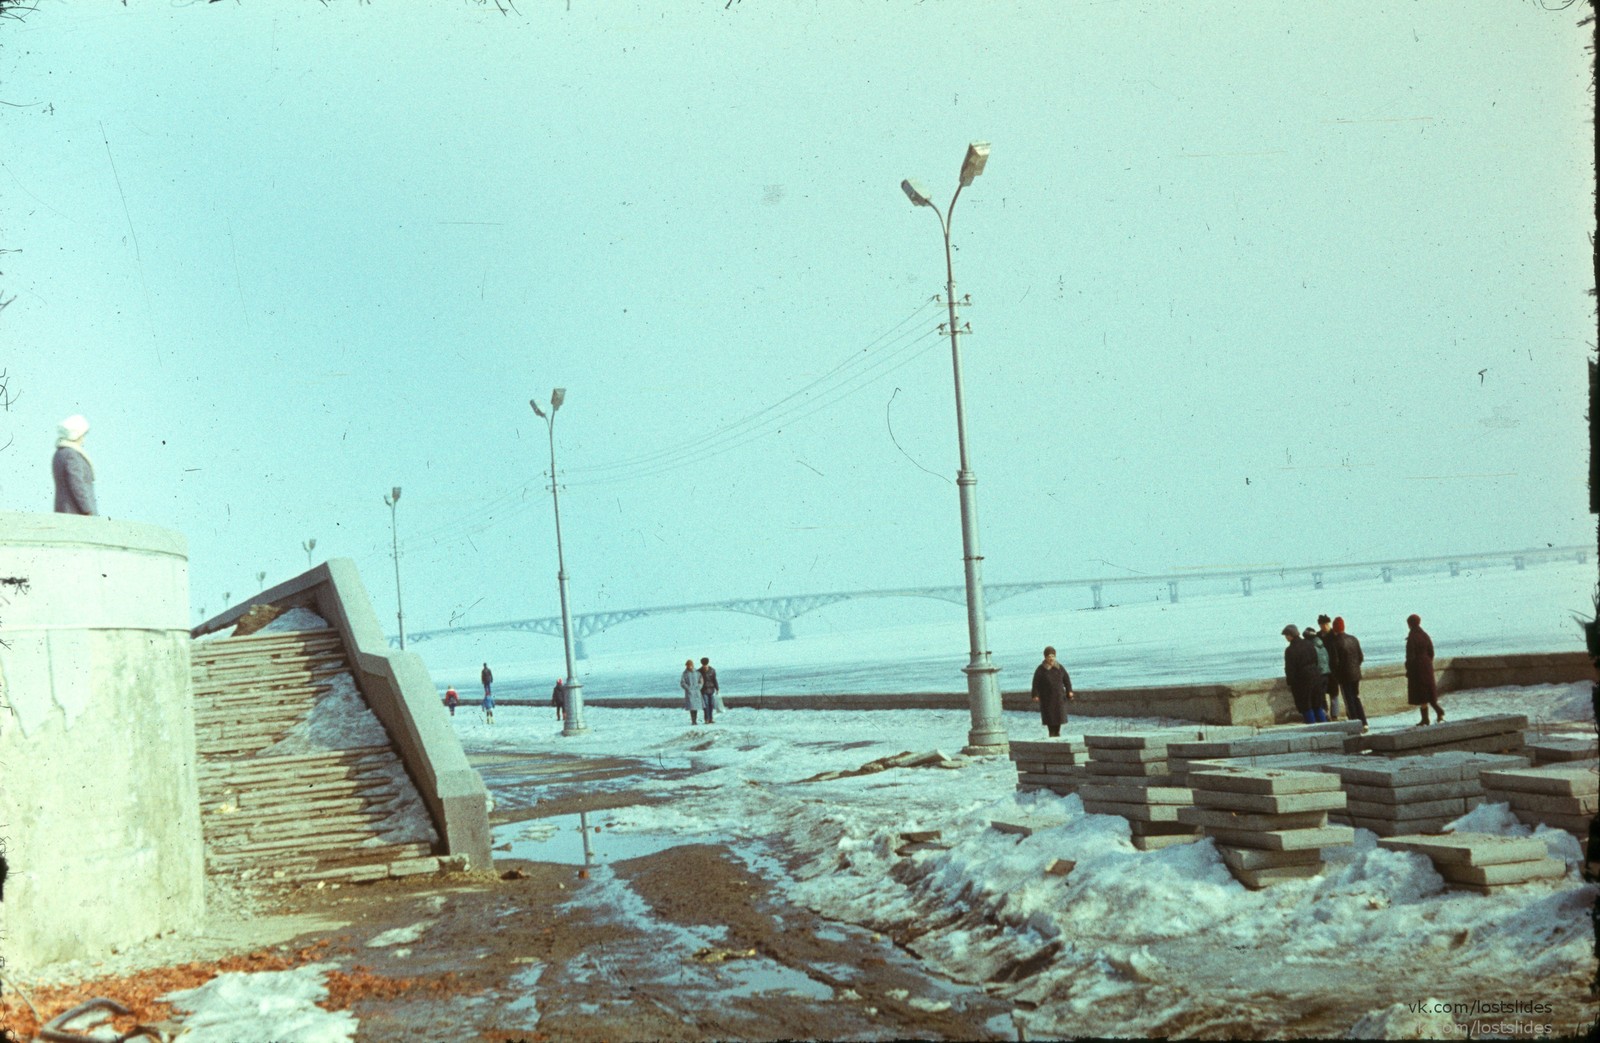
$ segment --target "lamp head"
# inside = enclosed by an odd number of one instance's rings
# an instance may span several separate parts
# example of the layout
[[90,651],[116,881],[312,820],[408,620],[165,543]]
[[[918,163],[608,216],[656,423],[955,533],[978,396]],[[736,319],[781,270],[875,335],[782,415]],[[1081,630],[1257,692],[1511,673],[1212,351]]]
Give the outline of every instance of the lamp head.
[[902,180],[901,186],[903,191],[911,202],[916,205],[932,207],[933,204],[920,184],[910,179]]
[[539,405],[536,400],[530,399],[529,404],[535,414],[541,418],[545,418],[546,415]]
[[552,413],[560,408],[564,400],[565,392],[565,388],[555,388],[552,393],[551,402],[551,409]]
[[401,487],[396,486],[392,488],[392,498],[397,503],[401,496]]
[[990,152],[990,144],[986,142],[974,142],[969,145],[960,173],[960,182],[963,187],[969,186],[975,178],[983,172]]

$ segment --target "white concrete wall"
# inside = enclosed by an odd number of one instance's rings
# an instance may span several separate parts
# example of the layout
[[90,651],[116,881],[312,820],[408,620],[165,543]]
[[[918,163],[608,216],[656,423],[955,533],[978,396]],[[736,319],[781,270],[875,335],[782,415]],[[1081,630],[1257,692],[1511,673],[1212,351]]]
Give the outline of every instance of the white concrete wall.
[[203,912],[203,846],[199,818],[189,654],[187,548],[182,535],[151,526],[96,517],[0,512],[0,832],[9,869],[0,906],[0,954],[17,973],[55,961],[87,957],[171,930],[196,927]]

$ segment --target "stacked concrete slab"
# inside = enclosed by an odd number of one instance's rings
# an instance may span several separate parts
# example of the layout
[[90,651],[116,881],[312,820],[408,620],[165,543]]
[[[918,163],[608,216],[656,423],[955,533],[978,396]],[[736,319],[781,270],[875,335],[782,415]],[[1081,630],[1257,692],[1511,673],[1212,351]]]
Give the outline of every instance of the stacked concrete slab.
[[1220,767],[1192,772],[1188,778],[1195,806],[1177,811],[1178,821],[1196,828],[1214,840],[1224,862],[1238,881],[1253,889],[1317,875],[1324,867],[1324,849],[1353,843],[1354,831],[1346,826],[1329,826],[1328,814],[1345,806],[1337,777],[1322,772],[1248,767]]
[[1449,751],[1392,759],[1380,757],[1345,758],[1316,769],[1338,776],[1348,799],[1346,810],[1334,813],[1334,820],[1369,830],[1383,837],[1440,831],[1448,823],[1485,801],[1481,771],[1526,766],[1526,758],[1516,755]]
[[1587,838],[1590,824],[1600,807],[1600,760],[1565,764],[1483,771],[1481,781],[1487,800],[1498,803],[1507,803],[1520,821],[1530,825],[1540,824],[1567,830],[1582,840]]
[[1566,872],[1565,862],[1549,856],[1545,842],[1536,838],[1518,838],[1476,833],[1454,833],[1441,836],[1406,835],[1379,839],[1380,846],[1392,849],[1420,853],[1431,859],[1440,875],[1454,887],[1486,894],[1508,887],[1542,879],[1561,878]]
[[1449,719],[1424,727],[1414,727],[1403,730],[1368,734],[1362,738],[1361,747],[1384,757],[1401,757],[1450,751],[1465,752],[1514,753],[1522,750],[1525,745],[1524,731],[1529,723],[1525,715],[1491,715],[1458,720]]
[[1561,735],[1547,735],[1527,736],[1527,744],[1524,752],[1531,757],[1535,766],[1558,763],[1593,760],[1600,756],[1600,740],[1594,735],[1565,734]]
[[[1194,730],[1084,736],[1088,752],[1083,798],[1087,812],[1119,815],[1128,821],[1133,844],[1142,851],[1199,840],[1198,830],[1177,822],[1177,807],[1188,803],[1187,791],[1178,786],[1168,766],[1167,747],[1172,740],[1194,737]],[[1153,788],[1159,794],[1152,799],[1150,792]]]
[[1082,739],[1066,737],[1035,741],[1011,741],[1008,752],[1018,771],[1018,791],[1045,789],[1065,796],[1077,791],[1085,773],[1086,749]]
[[1204,741],[1171,742],[1168,747],[1168,762],[1171,772],[1182,778],[1192,771],[1232,765],[1282,767],[1285,763],[1310,764],[1345,755],[1349,742],[1360,739],[1361,721],[1308,726],[1289,726],[1261,731],[1253,735],[1228,739],[1210,738]]

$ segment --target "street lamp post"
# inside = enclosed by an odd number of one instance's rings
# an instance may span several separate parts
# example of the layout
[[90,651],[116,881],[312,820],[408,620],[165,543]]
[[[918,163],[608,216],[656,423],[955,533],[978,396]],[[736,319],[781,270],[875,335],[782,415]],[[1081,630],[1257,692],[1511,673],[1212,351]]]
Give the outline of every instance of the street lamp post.
[[988,649],[975,488],[977,481],[970,464],[966,435],[961,360],[957,307],[950,238],[950,223],[959,192],[983,172],[991,146],[985,141],[970,144],[960,172],[959,184],[946,211],[942,214],[920,185],[908,179],[900,186],[913,204],[931,208],[938,219],[943,237],[947,272],[946,298],[953,367],[959,462],[957,478],[961,518],[970,650],[969,664],[962,669],[967,677],[971,724],[966,752],[970,754],[1000,754],[1009,747],[1001,715],[1001,699],[994,666]]
[[397,620],[399,631],[399,648],[405,650],[405,634],[403,618],[403,603],[401,597],[400,572],[398,565],[398,555],[396,506],[401,494],[401,487],[392,487],[392,495],[384,497],[384,502],[391,510],[392,553],[395,575],[397,603]]
[[565,388],[553,389],[548,415],[535,400],[530,399],[529,404],[535,414],[546,422],[549,436],[551,488],[555,515],[555,530],[558,559],[558,584],[563,632],[566,672],[564,687],[566,697],[563,736],[581,735],[588,731],[583,719],[582,683],[576,678],[573,633],[569,601],[568,582],[562,545],[553,425],[554,415],[564,401]]

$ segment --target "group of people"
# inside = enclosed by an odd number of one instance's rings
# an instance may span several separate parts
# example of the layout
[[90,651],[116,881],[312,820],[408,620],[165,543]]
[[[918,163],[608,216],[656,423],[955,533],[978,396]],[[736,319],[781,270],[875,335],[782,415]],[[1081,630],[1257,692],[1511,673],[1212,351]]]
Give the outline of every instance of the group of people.
[[680,685],[684,694],[684,707],[689,713],[692,725],[699,724],[699,714],[703,711],[706,725],[713,724],[716,713],[726,709],[720,696],[716,669],[710,665],[709,657],[702,657],[698,669],[692,660],[686,660],[680,679]]
[[1285,674],[1296,709],[1307,724],[1340,719],[1340,698],[1344,700],[1348,719],[1360,720],[1365,730],[1367,717],[1359,695],[1361,668],[1364,657],[1359,640],[1346,631],[1343,617],[1318,616],[1318,628],[1301,631],[1293,624],[1286,625],[1281,632],[1288,643],[1284,654]]
[[[484,691],[481,705],[487,723],[493,724],[495,703],[492,691],[493,673],[484,661],[481,673],[481,681]],[[444,698],[444,703],[453,717],[460,702],[459,692],[452,686],[447,688]]]

